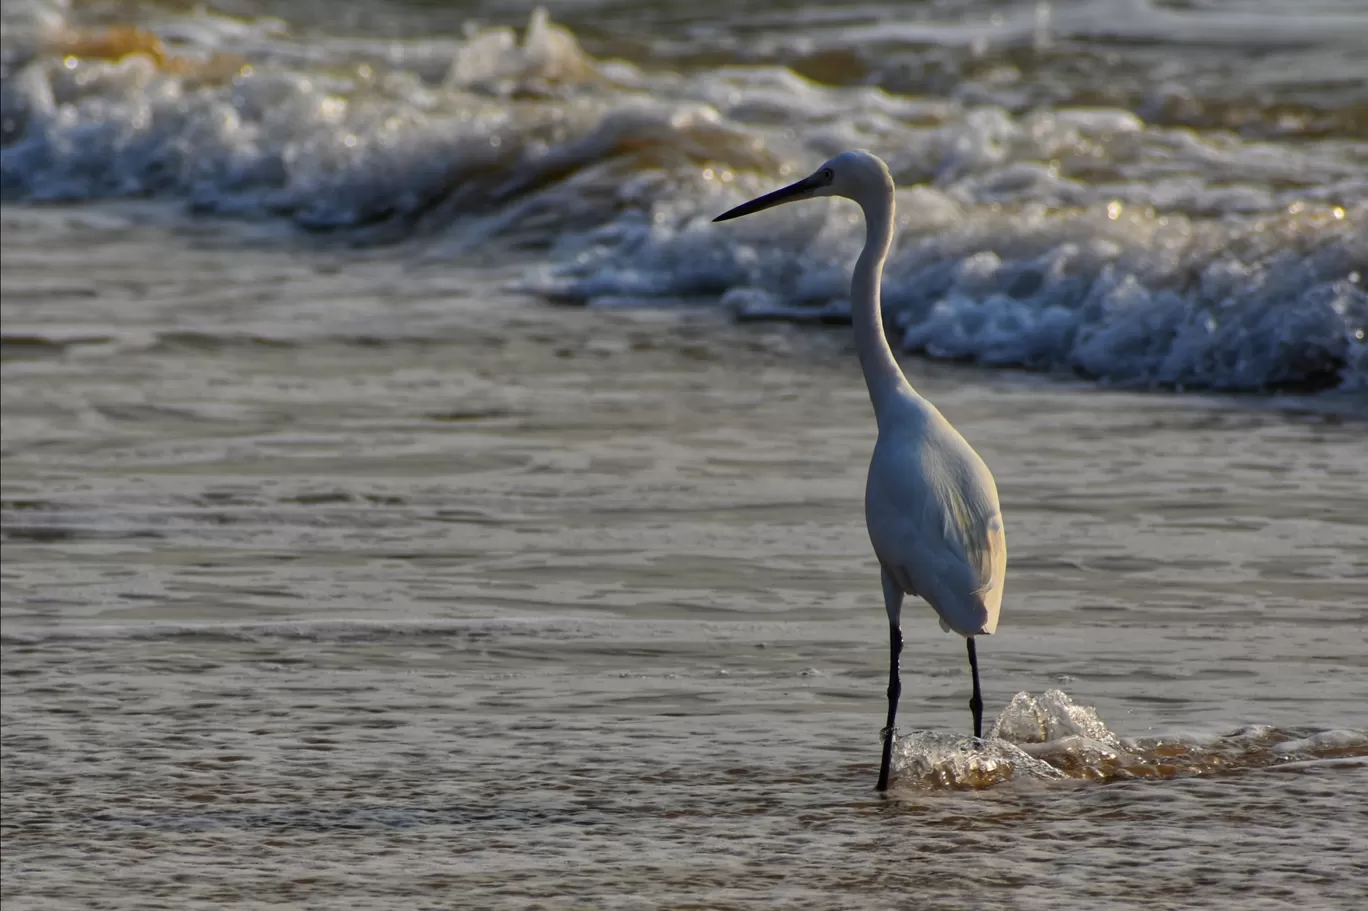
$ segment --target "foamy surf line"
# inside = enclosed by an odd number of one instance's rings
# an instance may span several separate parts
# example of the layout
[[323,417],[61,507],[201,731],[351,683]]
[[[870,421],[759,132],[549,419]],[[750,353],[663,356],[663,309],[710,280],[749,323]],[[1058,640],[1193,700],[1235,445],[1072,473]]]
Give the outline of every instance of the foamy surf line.
[[141,30],[85,31],[70,10],[44,8],[39,24],[6,30],[0,187],[6,201],[43,202],[153,197],[179,204],[193,214],[267,219],[362,244],[409,240],[428,264],[510,247],[540,251],[520,290],[595,307],[718,299],[741,319],[844,319],[850,261],[862,240],[856,215],[841,205],[816,205],[720,230],[709,218],[846,147],[865,146],[888,161],[899,183],[900,238],[886,272],[883,307],[904,350],[938,358],[1045,371],[1123,386],[1254,392],[1368,391],[1368,142],[1281,143],[1165,127],[1122,108],[1010,110],[999,104],[895,94],[872,87],[824,87],[777,66],[722,67],[685,76],[593,58],[569,31],[537,12],[523,31],[485,29],[465,38],[298,44],[278,21],[240,22],[204,14]]

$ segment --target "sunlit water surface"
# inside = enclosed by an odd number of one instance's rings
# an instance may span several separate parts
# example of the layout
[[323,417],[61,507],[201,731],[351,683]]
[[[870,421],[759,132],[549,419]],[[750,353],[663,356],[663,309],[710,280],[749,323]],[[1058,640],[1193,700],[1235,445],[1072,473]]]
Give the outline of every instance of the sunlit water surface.
[[[549,18],[526,0],[4,1],[0,39],[0,187],[3,242],[0,890],[7,910],[261,907],[392,909],[1184,909],[1334,911],[1368,908],[1368,93],[1368,13],[1350,0],[1159,2],[549,0]],[[962,429],[997,474],[1011,546],[1003,626],[980,646],[991,737],[972,742],[963,643],[909,604],[895,787],[875,795],[888,634],[859,504],[874,425],[849,342],[848,271],[863,231],[850,204],[812,202],[720,227],[710,217],[852,145],[883,155],[898,181],[899,234],[883,288],[890,329],[913,381]]]
[[733,323],[713,311],[600,312],[558,309],[502,291],[513,272],[355,252],[224,248],[213,228],[170,233],[123,208],[67,213],[6,207],[4,216],[3,505],[3,880],[6,909],[291,907],[438,908],[1358,908],[1363,897],[1368,684],[1364,594],[1368,579],[1368,470],[1363,419],[1326,399],[1226,400],[1123,393],[909,360],[910,378],[965,431],[998,475],[1011,548],[1002,628],[980,646],[992,739],[970,743],[963,641],[941,633],[926,608],[908,608],[897,782],[886,797],[873,793],[886,675],[886,621],[858,504],[874,427],[846,330]]

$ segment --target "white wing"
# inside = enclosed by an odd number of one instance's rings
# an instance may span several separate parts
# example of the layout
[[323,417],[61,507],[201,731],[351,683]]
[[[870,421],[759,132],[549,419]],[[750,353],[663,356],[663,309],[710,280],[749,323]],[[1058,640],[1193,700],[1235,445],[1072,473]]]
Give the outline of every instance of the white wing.
[[880,437],[871,464],[866,494],[866,516],[871,540],[880,561],[905,592],[924,598],[940,615],[942,626],[968,636],[992,633],[996,628],[1005,580],[1006,560],[1005,533],[993,477],[977,454],[934,408],[922,400],[924,419]]

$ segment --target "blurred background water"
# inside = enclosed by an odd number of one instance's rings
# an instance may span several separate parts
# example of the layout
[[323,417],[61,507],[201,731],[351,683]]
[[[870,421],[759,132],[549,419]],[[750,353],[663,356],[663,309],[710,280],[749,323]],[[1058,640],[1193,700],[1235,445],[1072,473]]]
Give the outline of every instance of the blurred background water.
[[[1368,12],[1359,2],[940,2],[735,4],[697,1],[66,3],[7,1],[0,44],[2,677],[2,890],[6,907],[716,908],[1346,908],[1361,905],[1368,754],[1368,99]],[[899,237],[884,286],[889,329],[913,383],[957,424],[997,474],[1011,546],[1002,628],[980,646],[993,740],[971,748],[962,644],[909,606],[898,783],[886,799],[873,794],[886,667],[885,619],[859,505],[874,426],[849,340],[846,281],[863,233],[852,204],[812,202],[721,227],[709,218],[853,145],[885,156],[899,181]]]

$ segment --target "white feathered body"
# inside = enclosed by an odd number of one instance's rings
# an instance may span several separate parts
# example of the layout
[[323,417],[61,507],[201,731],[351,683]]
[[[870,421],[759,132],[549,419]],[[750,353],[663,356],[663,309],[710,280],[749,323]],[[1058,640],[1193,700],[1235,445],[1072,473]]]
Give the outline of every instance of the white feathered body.
[[940,616],[942,627],[967,637],[995,632],[1004,588],[1006,565],[1005,534],[995,482],[983,460],[932,404],[909,390],[894,406],[898,414],[880,415],[880,432],[870,464],[866,490],[866,521],[873,548],[884,570],[903,592],[926,600]]
[[891,625],[897,629],[903,594],[919,596],[936,609],[943,627],[969,637],[993,633],[997,626],[1006,570],[1005,536],[995,482],[985,463],[933,405],[918,395],[908,383],[888,343],[882,322],[880,289],[883,266],[893,242],[896,184],[884,161],[864,150],[851,150],[834,157],[807,178],[729,210],[716,220],[727,220],[787,202],[823,196],[840,196],[858,202],[866,219],[866,243],[852,271],[850,300],[856,347],[879,425],[879,435],[870,466],[866,491],[866,519],[871,542],[883,569],[885,598]]

